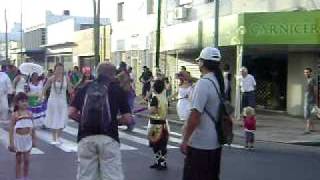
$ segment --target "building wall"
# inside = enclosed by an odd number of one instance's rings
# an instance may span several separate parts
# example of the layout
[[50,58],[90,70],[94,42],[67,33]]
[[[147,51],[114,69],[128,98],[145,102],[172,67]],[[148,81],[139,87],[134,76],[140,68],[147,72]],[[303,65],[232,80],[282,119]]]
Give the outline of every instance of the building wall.
[[75,30],[75,23],[74,19],[70,19],[54,24],[50,25],[47,27],[48,43],[49,45],[54,44],[56,44],[68,42],[72,42],[74,37],[73,37]]
[[288,114],[302,116],[303,114],[304,89],[303,85],[305,80],[303,72],[304,68],[309,67],[313,68],[313,71],[316,72],[317,63],[318,59],[318,54],[316,53],[308,52],[302,53],[298,53],[290,52],[288,58],[288,68],[287,101],[287,110]]
[[37,29],[30,31],[24,33],[24,40],[23,44],[25,49],[28,50],[34,49],[38,49],[41,47],[39,46],[45,45],[47,41],[46,34],[46,29],[44,28],[40,28],[38,29]]

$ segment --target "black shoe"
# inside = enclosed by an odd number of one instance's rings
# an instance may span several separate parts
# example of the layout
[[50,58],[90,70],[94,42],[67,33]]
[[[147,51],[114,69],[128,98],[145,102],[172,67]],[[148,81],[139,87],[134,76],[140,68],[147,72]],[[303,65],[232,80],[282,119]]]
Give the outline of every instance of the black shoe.
[[154,169],[158,169],[160,165],[157,163],[154,164],[149,166],[149,168]]

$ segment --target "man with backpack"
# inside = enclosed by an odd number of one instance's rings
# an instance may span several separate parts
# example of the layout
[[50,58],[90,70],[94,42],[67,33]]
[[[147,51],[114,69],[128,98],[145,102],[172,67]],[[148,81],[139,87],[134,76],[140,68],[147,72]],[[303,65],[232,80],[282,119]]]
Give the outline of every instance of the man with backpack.
[[[79,142],[78,149],[79,164],[78,173],[78,180],[124,180],[121,162],[121,157],[118,130],[118,124],[126,124],[130,122],[132,118],[126,95],[116,79],[116,67],[108,63],[101,63],[97,69],[97,80],[87,84],[77,92],[69,110],[69,117],[79,122],[78,141]],[[117,118],[119,111],[121,115],[119,121]]]
[[180,147],[183,154],[186,154],[183,175],[183,180],[219,180],[220,168],[221,152],[222,144],[220,140],[219,119],[219,113],[221,104],[221,100],[220,96],[224,96],[224,85],[222,72],[219,68],[221,57],[219,49],[208,47],[203,49],[198,59],[199,61],[199,67],[202,77],[195,86],[192,96],[191,109],[191,113],[184,127],[183,135],[183,139]]

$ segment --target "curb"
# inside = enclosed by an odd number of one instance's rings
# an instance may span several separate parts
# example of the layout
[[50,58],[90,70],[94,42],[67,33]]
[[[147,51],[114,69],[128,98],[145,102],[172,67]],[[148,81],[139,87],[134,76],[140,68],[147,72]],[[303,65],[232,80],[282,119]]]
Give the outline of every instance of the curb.
[[[265,142],[269,142],[283,144],[299,145],[304,146],[320,146],[320,140],[318,141],[291,141],[287,142],[279,141],[268,140],[258,139],[255,141]],[[178,125],[184,125],[184,122],[179,121],[177,120],[167,119],[169,122]],[[234,135],[237,137],[245,138],[243,134],[238,132],[234,132]],[[134,114],[139,117],[148,118],[148,116],[144,114],[138,113]]]

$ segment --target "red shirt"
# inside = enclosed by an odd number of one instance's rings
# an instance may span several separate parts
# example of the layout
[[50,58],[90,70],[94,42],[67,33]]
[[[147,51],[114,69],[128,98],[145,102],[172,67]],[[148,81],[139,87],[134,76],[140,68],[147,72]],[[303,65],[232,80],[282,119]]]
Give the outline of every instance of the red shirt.
[[252,117],[244,117],[244,128],[248,130],[256,130],[256,120],[255,116],[250,116]]

